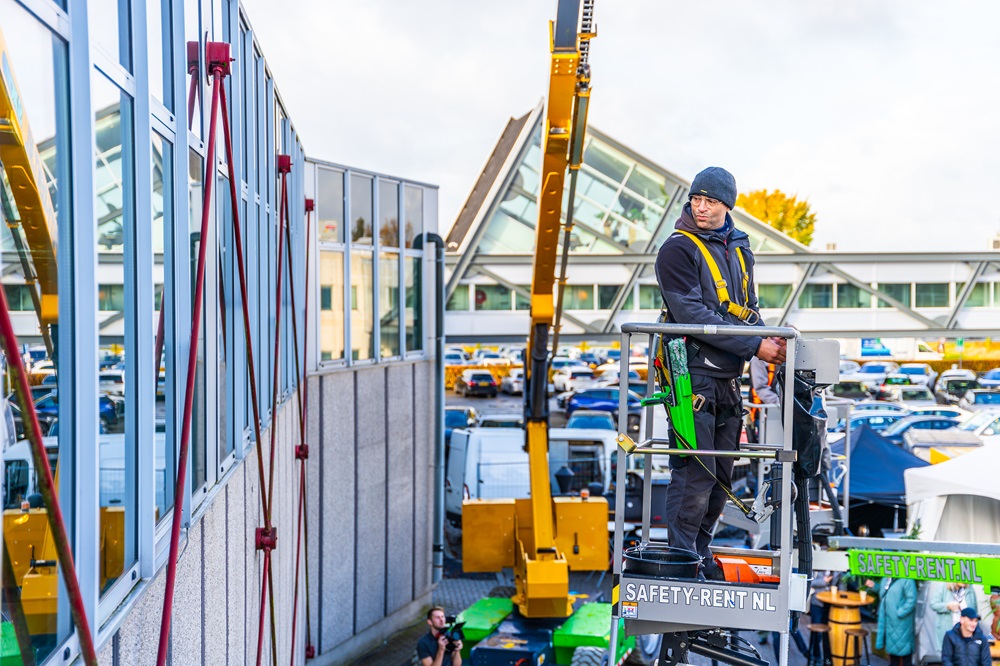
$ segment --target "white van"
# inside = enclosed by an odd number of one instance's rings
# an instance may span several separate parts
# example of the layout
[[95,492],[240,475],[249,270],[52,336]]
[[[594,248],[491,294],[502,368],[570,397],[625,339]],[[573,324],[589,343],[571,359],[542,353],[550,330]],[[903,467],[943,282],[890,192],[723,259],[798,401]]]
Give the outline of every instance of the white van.
[[[528,455],[524,449],[525,431],[519,428],[469,428],[452,431],[445,482],[445,509],[447,519],[454,525],[460,525],[463,500],[476,499],[527,498],[530,494]],[[617,450],[616,433],[610,430],[572,429],[554,429],[549,430],[549,464],[552,489],[554,494],[559,492],[556,474],[563,466],[573,472],[569,485],[569,491],[577,491],[594,482],[599,482],[606,493],[612,482],[612,455]]]

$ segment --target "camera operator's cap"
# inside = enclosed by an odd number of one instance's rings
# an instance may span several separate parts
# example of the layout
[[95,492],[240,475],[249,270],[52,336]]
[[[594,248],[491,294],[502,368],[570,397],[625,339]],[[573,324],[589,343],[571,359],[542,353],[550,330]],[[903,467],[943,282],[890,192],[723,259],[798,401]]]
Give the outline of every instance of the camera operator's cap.
[[977,609],[971,607],[967,607],[961,610],[961,616],[963,617],[973,619],[981,619],[977,610]]
[[691,185],[689,196],[700,195],[721,201],[730,209],[734,208],[737,196],[737,190],[734,176],[726,170],[720,167],[708,167],[696,175]]

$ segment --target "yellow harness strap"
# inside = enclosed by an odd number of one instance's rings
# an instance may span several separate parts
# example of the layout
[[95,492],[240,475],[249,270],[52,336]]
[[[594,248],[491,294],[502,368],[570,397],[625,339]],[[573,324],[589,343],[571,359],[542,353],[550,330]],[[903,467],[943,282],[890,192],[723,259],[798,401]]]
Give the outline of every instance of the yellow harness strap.
[[[721,272],[717,263],[708,249],[696,235],[681,229],[676,230],[690,239],[701,252],[710,271],[716,290],[721,309],[752,325],[756,324],[759,319],[758,313],[748,307],[742,306],[732,301],[729,294],[726,281],[722,277]],[[735,250],[742,270],[742,282],[744,297],[744,302],[748,302],[749,276],[742,251],[737,246]]]

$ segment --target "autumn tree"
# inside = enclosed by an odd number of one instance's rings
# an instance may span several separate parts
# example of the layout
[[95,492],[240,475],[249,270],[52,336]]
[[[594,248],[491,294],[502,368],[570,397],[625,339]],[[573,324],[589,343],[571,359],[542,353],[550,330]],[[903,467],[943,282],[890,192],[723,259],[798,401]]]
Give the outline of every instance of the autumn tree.
[[779,190],[769,191],[765,189],[738,195],[736,204],[749,214],[805,245],[811,245],[817,215],[812,211],[807,201],[799,201],[796,196],[789,196]]

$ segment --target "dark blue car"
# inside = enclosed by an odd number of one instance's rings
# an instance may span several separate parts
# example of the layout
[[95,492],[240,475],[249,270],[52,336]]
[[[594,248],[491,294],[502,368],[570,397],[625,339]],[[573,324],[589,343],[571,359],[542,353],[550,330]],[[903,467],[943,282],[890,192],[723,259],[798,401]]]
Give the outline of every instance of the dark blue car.
[[[567,401],[565,409],[567,416],[580,409],[610,412],[616,419],[619,407],[619,388],[614,386],[583,389],[572,394]],[[627,397],[628,414],[633,415],[639,415],[641,408],[641,400],[640,396],[629,390]]]
[[[101,423],[105,428],[109,428],[117,424],[119,419],[119,414],[114,401],[106,395],[101,394],[99,400],[99,416]],[[55,391],[41,398],[36,401],[35,407],[40,419],[44,417],[47,420],[52,421],[58,417],[58,393]]]

